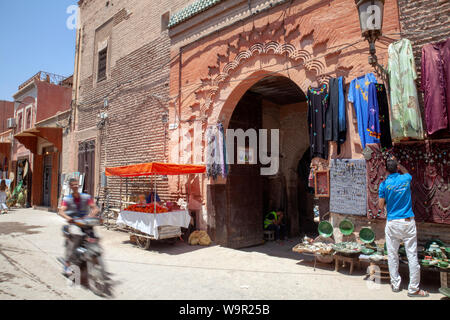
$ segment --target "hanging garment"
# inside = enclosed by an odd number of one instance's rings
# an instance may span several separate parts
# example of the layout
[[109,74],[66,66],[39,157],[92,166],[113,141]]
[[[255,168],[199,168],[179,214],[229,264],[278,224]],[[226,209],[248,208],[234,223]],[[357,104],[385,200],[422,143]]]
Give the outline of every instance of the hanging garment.
[[333,141],[337,142],[339,133],[339,92],[338,79],[332,78],[329,82],[329,102],[328,107],[326,111],[326,118],[325,139],[327,141]]
[[341,146],[345,141],[347,137],[347,116],[345,110],[345,102],[344,93],[343,78],[342,77],[338,78],[334,78],[330,79],[329,105],[326,112],[326,117],[325,140],[328,141],[337,141],[337,153],[340,154],[341,152]]
[[219,163],[221,171],[221,176],[225,178],[227,177],[228,171],[226,160],[226,146],[225,131],[223,126],[220,122],[217,126],[218,138],[218,143],[219,147],[218,150],[220,163]]
[[369,105],[369,87],[370,83],[378,83],[373,73],[369,73],[365,75],[355,79],[351,82],[348,97],[349,102],[353,103],[354,109],[356,114],[358,125],[358,130],[360,137],[362,149],[365,149],[367,144],[372,144],[381,142],[377,138],[370,136],[370,135],[367,129],[369,114],[368,103]]
[[324,159],[328,159],[328,144],[325,140],[326,113],[328,100],[328,92],[326,84],[319,88],[314,88],[310,87],[307,94],[308,110],[308,121],[310,137],[311,154],[311,158],[319,157]]
[[343,78],[342,77],[338,78],[331,78],[329,86],[330,90],[329,95],[329,105],[326,112],[326,126],[325,141],[333,141],[337,142],[337,146],[338,148],[337,153],[340,154],[341,150],[341,144],[345,143],[347,130],[346,125],[346,119],[345,104],[343,88]]
[[376,84],[372,83],[369,85],[368,108],[368,121],[367,130],[370,136],[380,140],[381,137],[381,132],[379,118],[379,106],[377,96],[377,91]]
[[339,131],[339,140],[340,144],[342,144],[346,141],[347,129],[347,122],[346,107],[344,91],[344,84],[343,77],[338,78],[339,101],[339,113],[338,117]]
[[207,161],[206,168],[208,178],[211,177],[216,180],[218,176],[222,176],[223,168],[222,169],[223,157],[223,148],[221,145],[221,139],[220,132],[217,126],[210,126],[207,131]]
[[450,129],[450,37],[445,41],[425,45],[422,50],[422,65],[421,88],[424,92],[425,112],[425,118],[427,126],[427,130],[428,134],[433,134],[438,131],[444,129]]
[[377,99],[379,111],[379,121],[381,136],[380,141],[382,148],[390,149],[393,147],[392,142],[390,122],[389,106],[388,101],[387,92],[384,84],[375,84],[376,89],[377,93]]
[[408,39],[403,39],[390,45],[388,51],[389,55],[388,68],[391,90],[391,112],[392,137],[394,141],[399,141],[405,138],[423,139],[424,135],[420,112],[416,86],[415,82],[417,76],[414,58],[411,43]]

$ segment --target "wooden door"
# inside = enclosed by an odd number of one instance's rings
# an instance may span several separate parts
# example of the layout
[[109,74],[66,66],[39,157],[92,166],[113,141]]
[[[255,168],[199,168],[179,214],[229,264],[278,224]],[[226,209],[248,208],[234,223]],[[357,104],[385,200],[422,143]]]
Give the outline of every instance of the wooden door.
[[[227,181],[228,215],[227,223],[228,239],[228,246],[232,248],[241,248],[261,244],[263,239],[263,183],[259,164],[234,164],[229,166],[231,167]],[[255,129],[257,132],[262,126],[262,116],[261,99],[257,95],[246,93],[237,106],[230,122],[229,129],[242,129],[245,131],[249,129]],[[235,141],[235,157],[238,157],[237,141]],[[254,150],[256,159],[258,157],[257,150]]]
[[95,182],[95,140],[87,141],[79,144],[79,148],[78,157],[78,169],[81,174],[84,174],[84,183],[83,192],[92,195],[90,196],[95,196],[95,192],[94,188]]
[[46,155],[44,158],[43,180],[43,205],[47,207],[51,207],[51,198],[52,182],[51,184],[52,178],[52,155]]

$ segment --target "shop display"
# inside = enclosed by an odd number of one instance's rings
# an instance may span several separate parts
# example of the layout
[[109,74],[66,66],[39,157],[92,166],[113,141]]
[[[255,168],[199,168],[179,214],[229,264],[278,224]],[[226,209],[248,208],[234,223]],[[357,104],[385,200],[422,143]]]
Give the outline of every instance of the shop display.
[[345,254],[357,254],[361,252],[362,248],[362,246],[356,242],[342,242],[333,245],[333,249],[337,252]]
[[389,56],[388,67],[390,87],[391,107],[391,114],[392,136],[393,141],[399,141],[407,138],[411,138],[420,140],[424,139],[424,135],[415,80],[417,79],[416,68],[411,43],[408,39],[402,39],[389,45],[388,52]]
[[311,158],[318,157],[324,159],[328,159],[328,143],[325,141],[326,113],[328,101],[328,89],[325,83],[321,88],[309,88],[306,96],[308,105],[308,121],[311,152]]
[[369,118],[369,87],[371,83],[377,83],[374,73],[369,73],[363,76],[354,79],[351,83],[348,95],[348,101],[353,104],[356,115],[358,126],[358,132],[360,137],[362,149],[365,149],[367,144],[372,144],[381,142],[377,138],[373,137],[369,134],[368,128]]
[[[166,207],[162,206],[154,202],[149,204],[135,204],[128,207],[124,210],[120,212],[117,221],[117,225],[125,228],[130,234],[130,236],[135,236],[137,244],[144,249],[149,249],[151,240],[171,239],[173,243],[182,235],[181,228],[188,228],[191,222],[191,217],[187,209],[176,211],[171,211]],[[147,163],[142,164],[113,168],[106,168],[105,171],[106,176],[125,177],[136,177],[164,175],[202,174],[206,172],[206,166],[196,165],[185,165],[161,163]],[[157,187],[154,183],[154,194],[157,194]],[[175,209],[175,205],[171,203],[171,207]],[[189,193],[186,198],[189,199]]]
[[333,247],[334,241],[328,236],[320,236],[313,240],[307,237],[304,238],[302,243],[295,246],[292,250],[298,253],[307,253],[320,255],[324,256],[333,254]]
[[124,211],[130,211],[148,213],[156,213],[156,214],[169,212],[168,208],[155,203],[145,204],[147,205],[138,204],[132,205],[124,209]]
[[330,212],[353,215],[365,215],[367,207],[367,191],[366,164],[365,160],[345,160],[333,159],[330,163]]
[[428,134],[433,134],[440,130],[446,129],[450,131],[450,38],[444,41],[425,45],[422,49],[421,89],[424,91],[424,100],[425,118]]

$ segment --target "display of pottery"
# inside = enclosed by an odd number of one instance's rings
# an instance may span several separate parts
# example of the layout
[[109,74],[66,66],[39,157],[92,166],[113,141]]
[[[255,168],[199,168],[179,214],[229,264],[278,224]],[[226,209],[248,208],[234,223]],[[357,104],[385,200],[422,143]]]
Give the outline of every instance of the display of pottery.
[[347,254],[353,254],[360,253],[362,249],[362,246],[359,244],[355,242],[341,242],[343,243],[338,243],[334,245],[333,244],[333,249],[337,252]]

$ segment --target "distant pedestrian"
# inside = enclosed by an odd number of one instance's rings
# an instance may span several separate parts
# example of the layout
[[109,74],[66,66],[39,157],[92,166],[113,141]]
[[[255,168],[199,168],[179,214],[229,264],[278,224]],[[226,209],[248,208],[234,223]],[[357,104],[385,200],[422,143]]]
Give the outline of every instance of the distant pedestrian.
[[7,194],[6,192],[8,188],[6,184],[5,180],[2,180],[0,184],[0,213],[3,214],[8,212],[8,208],[6,204],[7,200]]
[[[399,265],[399,257],[398,250],[401,242],[404,242],[408,260],[410,279],[408,294],[409,297],[428,297],[429,293],[419,288],[420,280],[420,266],[418,261],[417,248],[417,233],[413,210],[412,209],[411,188],[410,188],[412,177],[405,168],[398,163],[396,157],[391,157],[386,164],[386,168],[389,174],[386,180],[382,182],[379,188],[379,207],[382,211],[387,205],[387,221],[385,229],[386,243],[388,254],[388,262],[391,281],[391,287],[393,292],[401,292],[400,288],[401,278],[398,271]],[[404,174],[397,173],[399,168]]]

